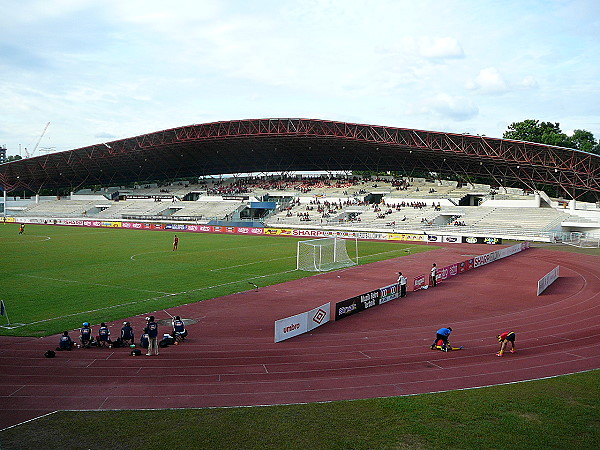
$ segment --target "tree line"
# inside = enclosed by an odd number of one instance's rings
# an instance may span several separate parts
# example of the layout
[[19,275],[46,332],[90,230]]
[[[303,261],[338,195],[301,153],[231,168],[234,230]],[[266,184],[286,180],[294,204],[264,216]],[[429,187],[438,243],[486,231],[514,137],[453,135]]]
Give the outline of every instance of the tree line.
[[574,130],[572,137],[567,135],[560,129],[560,123],[544,122],[534,119],[530,119],[519,122],[513,122],[503,134],[504,139],[518,140],[575,149],[596,154],[600,154],[600,142],[596,140],[593,134],[589,131],[581,129]]

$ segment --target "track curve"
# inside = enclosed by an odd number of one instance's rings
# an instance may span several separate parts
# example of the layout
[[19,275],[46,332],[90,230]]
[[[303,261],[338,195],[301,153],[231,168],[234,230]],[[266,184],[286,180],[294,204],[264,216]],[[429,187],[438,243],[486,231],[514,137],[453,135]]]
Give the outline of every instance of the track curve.
[[[600,356],[596,343],[600,335],[600,274],[598,257],[534,248],[452,278],[432,289],[416,292],[337,322],[331,322],[307,334],[277,344],[273,342],[273,321],[300,313],[329,301],[334,302],[395,282],[398,269],[410,278],[428,271],[434,261],[440,267],[491,251],[489,246],[455,245],[436,250],[285,283],[154,313],[160,320],[176,314],[199,322],[188,326],[190,335],[184,344],[163,349],[158,357],[130,357],[128,349],[84,349],[58,353],[56,359],[43,358],[44,351],[55,347],[59,337],[31,338],[0,337],[0,429],[56,410],[220,407],[314,402],[415,394],[522,381],[600,368]],[[453,326],[452,344],[465,346],[465,350],[445,353],[428,348],[440,326]],[[498,358],[496,334],[511,329],[517,333],[517,353]],[[560,264],[560,278],[540,296],[536,296],[537,280]],[[144,325],[143,316],[128,318],[138,333]],[[121,321],[110,324],[118,335]]]

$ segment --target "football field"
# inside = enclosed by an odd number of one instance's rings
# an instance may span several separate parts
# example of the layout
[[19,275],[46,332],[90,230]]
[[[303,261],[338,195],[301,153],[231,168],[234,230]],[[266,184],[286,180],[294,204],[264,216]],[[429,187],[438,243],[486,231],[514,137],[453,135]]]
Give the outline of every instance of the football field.
[[[314,275],[314,272],[296,271],[296,246],[299,239],[285,237],[190,233],[178,233],[180,241],[177,252],[172,250],[174,232],[86,228],[40,225],[26,225],[24,234],[18,235],[18,224],[1,224],[0,229],[0,252],[3,261],[0,273],[0,299],[4,301],[12,328],[0,328],[0,335],[41,336],[78,328],[84,320],[95,324],[252,289],[254,285],[265,286]],[[359,265],[436,248],[431,246],[385,242],[358,241]],[[355,258],[353,240],[348,251],[351,258]],[[0,318],[0,325],[7,325],[7,316]]]

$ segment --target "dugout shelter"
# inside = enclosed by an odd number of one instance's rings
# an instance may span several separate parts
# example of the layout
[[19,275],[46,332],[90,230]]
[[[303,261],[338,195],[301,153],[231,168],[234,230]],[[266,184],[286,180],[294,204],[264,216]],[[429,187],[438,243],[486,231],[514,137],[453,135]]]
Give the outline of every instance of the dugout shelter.
[[598,197],[600,190],[600,156],[586,152],[547,145],[479,136],[309,119],[284,118],[239,120],[190,125],[65,151],[37,156],[0,165],[0,188],[7,192],[27,190],[37,193],[44,189],[61,189],[73,191],[89,186],[111,186],[135,182],[143,183],[222,174],[305,171],[374,171],[433,172],[461,177],[480,176],[495,180],[499,187],[514,182],[526,189],[537,190],[540,185],[556,185],[566,197],[576,199],[589,192]]

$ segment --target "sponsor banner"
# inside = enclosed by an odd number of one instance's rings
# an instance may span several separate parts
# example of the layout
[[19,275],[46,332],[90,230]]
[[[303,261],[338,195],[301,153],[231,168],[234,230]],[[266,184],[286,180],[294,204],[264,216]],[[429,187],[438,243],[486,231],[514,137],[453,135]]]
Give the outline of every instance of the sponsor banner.
[[263,233],[264,228],[246,227],[238,227],[237,230],[238,233],[241,234],[262,235]]
[[538,296],[549,286],[555,281],[559,278],[560,265],[556,267],[538,281],[537,288],[537,294]]
[[7,223],[13,223],[15,222],[15,218],[13,217],[3,217],[3,221]]
[[426,276],[424,275],[420,275],[414,278],[414,280],[413,291],[417,291],[423,288],[426,284]]
[[481,239],[483,239],[483,243],[490,245],[495,245],[503,243],[501,238],[485,237]]
[[442,281],[447,279],[450,277],[449,272],[449,266],[445,266],[447,267],[439,268],[437,271],[436,276],[436,280],[438,281]]
[[308,313],[306,312],[290,317],[278,320],[275,323],[275,342],[279,342],[286,339],[305,333],[307,330],[307,321]]
[[450,277],[454,276],[458,274],[458,263],[456,263],[449,266],[448,267],[449,275]]
[[291,229],[270,228],[265,228],[264,230],[264,234],[267,235],[283,235],[290,236],[293,234],[293,230]]
[[188,231],[197,232],[207,232],[209,233],[213,231],[213,227],[209,225],[188,225],[187,229]]
[[336,321],[354,314],[358,313],[359,309],[357,297],[352,297],[354,298],[347,299],[336,303],[335,308],[335,319]]
[[165,224],[165,229],[169,229],[183,231],[187,230],[187,225],[185,224]]
[[466,269],[464,270],[471,270],[475,267],[474,264],[474,260],[475,259],[471,258],[465,261],[466,265]]
[[426,235],[427,241],[430,242],[443,242],[443,236],[435,235]]
[[484,244],[495,245],[503,243],[501,238],[485,237],[481,237],[463,236],[462,238],[462,242],[464,243],[475,244]]
[[119,228],[120,228],[122,223],[121,222],[111,221],[102,221],[100,226],[102,227]]
[[399,284],[396,283],[379,289],[379,305],[395,299],[399,298],[400,293]]
[[450,243],[461,243],[461,238],[456,236],[443,236],[443,241],[441,242]]
[[467,270],[466,266],[466,262],[464,261],[462,261],[458,263],[458,272],[459,274],[465,272]]
[[309,331],[314,329],[330,321],[330,314],[331,304],[327,303],[322,305],[307,312],[307,330]]
[[410,241],[417,242],[415,241],[425,242],[427,235],[407,234],[389,233],[388,236],[388,240]]

